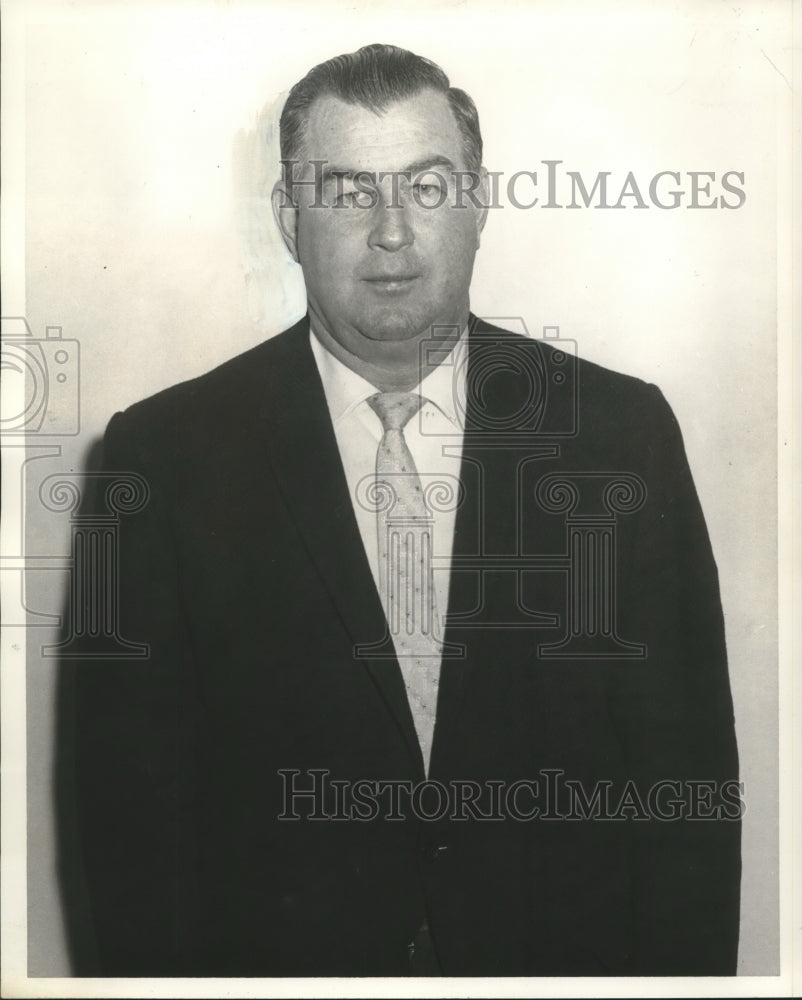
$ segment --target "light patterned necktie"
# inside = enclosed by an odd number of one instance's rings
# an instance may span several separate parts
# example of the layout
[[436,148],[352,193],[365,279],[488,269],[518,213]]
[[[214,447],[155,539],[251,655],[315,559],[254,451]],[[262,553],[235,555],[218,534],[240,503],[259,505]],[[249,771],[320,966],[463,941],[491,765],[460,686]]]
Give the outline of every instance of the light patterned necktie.
[[403,429],[424,402],[418,394],[407,392],[384,392],[367,400],[380,419],[384,432],[377,451],[376,466],[376,489],[385,494],[388,502],[379,504],[377,515],[380,592],[405,685],[428,776],[435,719],[441,655],[432,565],[433,519],[425,501],[422,486],[415,463],[404,438]]

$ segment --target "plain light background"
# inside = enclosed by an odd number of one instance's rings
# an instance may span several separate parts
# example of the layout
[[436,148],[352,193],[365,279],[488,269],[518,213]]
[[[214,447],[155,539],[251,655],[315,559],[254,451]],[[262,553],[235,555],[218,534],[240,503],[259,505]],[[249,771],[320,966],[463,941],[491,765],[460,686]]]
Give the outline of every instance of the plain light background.
[[[428,5],[222,3],[62,3],[30,17],[26,37],[26,291],[24,301],[5,301],[3,315],[26,315],[36,336],[55,323],[81,346],[81,435],[61,441],[63,454],[31,464],[30,498],[45,475],[79,468],[113,412],[159,389],[198,374],[286,327],[305,311],[301,275],[271,232],[268,193],[278,167],[268,156],[244,161],[256,131],[271,138],[262,109],[279,106],[288,87],[320,60],[376,40],[400,44],[435,60],[478,104],[489,170],[545,172],[543,159],[563,160],[560,170],[579,170],[589,187],[598,171],[609,170],[613,201],[629,170],[645,192],[654,173],[677,170],[688,193],[688,171],[715,171],[712,193],[721,195],[719,177],[730,169],[745,173],[746,202],[739,210],[687,210],[636,210],[498,209],[490,212],[472,286],[472,310],[483,317],[522,317],[532,334],[555,324],[593,361],[658,383],[679,419],[719,567],[746,803],[740,972],[754,976],[778,973],[776,391],[778,175],[782,170],[783,105],[790,76],[789,6],[694,1],[651,4],[461,3]],[[69,975],[56,883],[52,788],[55,668],[37,652],[48,630],[38,628],[28,640],[28,942],[30,975]],[[67,552],[68,519],[28,502],[28,544],[33,555]],[[56,613],[63,595],[62,573],[29,573],[28,607]]]

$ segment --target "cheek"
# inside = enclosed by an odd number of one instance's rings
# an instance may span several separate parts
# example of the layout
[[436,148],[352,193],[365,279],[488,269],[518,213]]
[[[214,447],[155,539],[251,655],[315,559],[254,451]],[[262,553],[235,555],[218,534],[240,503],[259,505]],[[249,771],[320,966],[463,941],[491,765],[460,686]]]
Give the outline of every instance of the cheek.
[[452,210],[448,215],[440,216],[435,209],[421,220],[421,234],[431,247],[446,253],[452,263],[472,259],[478,247],[477,229],[474,217],[466,211]]
[[334,209],[327,208],[311,209],[301,213],[299,220],[299,239],[305,246],[307,255],[331,263],[336,262],[340,250],[344,250],[354,241],[350,231],[354,227],[348,225],[348,220],[341,218]]
[[472,234],[459,229],[441,234],[437,247],[429,257],[433,273],[437,275],[438,285],[450,288],[469,282],[477,249]]

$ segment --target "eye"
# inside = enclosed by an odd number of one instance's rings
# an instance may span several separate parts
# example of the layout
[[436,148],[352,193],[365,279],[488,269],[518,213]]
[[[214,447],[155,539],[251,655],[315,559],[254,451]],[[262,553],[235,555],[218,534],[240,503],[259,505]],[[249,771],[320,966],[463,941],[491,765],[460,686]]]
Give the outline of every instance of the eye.
[[361,208],[370,208],[375,202],[375,194],[369,190],[353,189],[340,193],[334,200],[335,207]]
[[445,200],[447,193],[447,185],[445,179],[436,175],[428,175],[423,179],[417,181],[413,186],[413,195],[417,204],[423,207],[439,207]]

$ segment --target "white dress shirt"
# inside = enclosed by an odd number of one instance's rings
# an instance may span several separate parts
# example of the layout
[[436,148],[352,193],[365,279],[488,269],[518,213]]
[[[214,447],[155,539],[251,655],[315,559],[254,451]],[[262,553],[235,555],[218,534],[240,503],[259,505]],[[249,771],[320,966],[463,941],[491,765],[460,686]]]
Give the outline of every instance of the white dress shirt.
[[[435,481],[446,481],[453,489],[453,500],[433,512],[434,586],[442,640],[442,625],[448,604],[450,574],[464,428],[464,412],[461,403],[465,398],[465,372],[466,330],[448,356],[414,389],[424,400],[420,410],[404,428],[404,437],[415,462],[423,487]],[[380,390],[334,357],[311,332],[311,346],[322,382],[357,522],[376,588],[380,593],[377,513],[357,497],[364,496],[365,478],[375,479],[376,454],[383,434],[381,420],[366,401]]]

